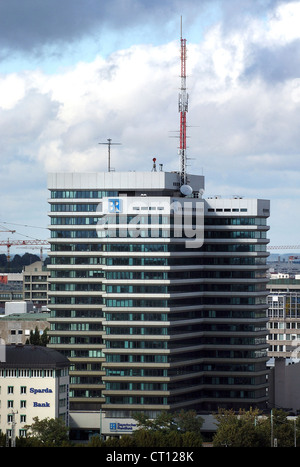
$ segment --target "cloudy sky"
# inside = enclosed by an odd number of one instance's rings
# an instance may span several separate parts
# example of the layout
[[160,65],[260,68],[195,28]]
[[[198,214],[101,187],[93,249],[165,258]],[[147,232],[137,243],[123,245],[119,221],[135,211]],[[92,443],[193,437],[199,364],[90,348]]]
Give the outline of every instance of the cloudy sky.
[[[178,98],[180,83],[180,17],[183,17],[183,33],[188,46],[187,83],[190,98],[188,120],[190,171],[206,177],[205,197],[216,195],[266,198],[271,200],[270,237],[272,245],[300,245],[300,1],[262,0],[0,0],[0,188],[1,192],[0,229],[14,229],[18,232],[9,237],[48,239],[47,171],[105,171],[107,167],[107,148],[98,144],[110,138],[123,144],[112,147],[112,166],[117,170],[151,170],[153,156],[169,171],[179,169],[176,133],[179,129]],[[1,231],[0,238],[5,240],[8,235]],[[0,253],[7,253],[3,246]]]

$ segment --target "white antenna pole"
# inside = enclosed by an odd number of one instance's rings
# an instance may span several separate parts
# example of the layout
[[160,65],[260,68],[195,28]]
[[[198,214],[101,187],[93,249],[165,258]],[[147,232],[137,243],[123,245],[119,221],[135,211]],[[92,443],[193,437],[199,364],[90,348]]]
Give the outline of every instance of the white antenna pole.
[[108,172],[112,171],[111,170],[111,164],[110,166],[111,158],[111,153],[110,151],[111,145],[119,145],[122,143],[112,143],[112,140],[113,139],[109,138],[107,139],[108,143],[97,143],[99,144],[103,144],[108,146]]

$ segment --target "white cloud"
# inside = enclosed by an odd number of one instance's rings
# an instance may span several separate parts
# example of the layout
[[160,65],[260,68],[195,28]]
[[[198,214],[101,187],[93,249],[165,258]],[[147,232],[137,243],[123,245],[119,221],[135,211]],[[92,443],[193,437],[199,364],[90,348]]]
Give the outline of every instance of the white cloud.
[[24,81],[21,76],[18,76],[15,72],[6,76],[0,77],[0,109],[8,109],[12,108],[16,105],[18,101],[24,97],[25,93],[25,85]]
[[299,38],[300,7],[299,1],[293,1],[280,5],[276,10],[276,11],[271,14],[268,22],[268,26],[261,38],[265,40],[265,45],[269,44],[273,44],[277,45],[281,44],[285,44]]

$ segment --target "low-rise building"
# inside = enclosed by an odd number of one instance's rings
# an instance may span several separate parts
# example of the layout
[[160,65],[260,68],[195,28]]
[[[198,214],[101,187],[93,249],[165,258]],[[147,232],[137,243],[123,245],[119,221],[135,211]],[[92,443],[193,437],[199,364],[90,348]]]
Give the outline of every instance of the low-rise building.
[[284,358],[274,358],[274,364],[271,369],[269,380],[269,401],[270,407],[280,408],[296,415],[299,415],[300,411],[300,394],[299,390],[300,382],[300,362],[297,363],[289,361]]
[[26,426],[31,425],[35,416],[40,419],[49,418],[62,418],[67,426],[69,422],[69,360],[57,351],[46,347],[27,345],[8,345],[0,355],[0,392],[0,429],[13,444],[15,436],[19,437],[26,436]]
[[267,338],[269,346],[268,354],[271,358],[275,357],[295,359],[300,359],[300,275],[284,277],[271,277],[267,286],[269,292],[268,299],[268,329],[269,333]]
[[25,267],[23,273],[23,292],[24,300],[33,302],[33,304],[37,307],[47,306],[48,300],[48,278],[50,274],[46,267],[42,261],[37,261]]
[[4,315],[0,317],[0,337],[4,340],[7,345],[12,344],[26,344],[27,340],[30,336],[30,332],[35,331],[36,327],[41,335],[46,329],[50,329],[50,324],[48,320],[50,316],[50,313],[14,313],[12,314]]
[[0,311],[4,312],[5,303],[9,301],[18,301],[23,300],[23,273],[0,273]]

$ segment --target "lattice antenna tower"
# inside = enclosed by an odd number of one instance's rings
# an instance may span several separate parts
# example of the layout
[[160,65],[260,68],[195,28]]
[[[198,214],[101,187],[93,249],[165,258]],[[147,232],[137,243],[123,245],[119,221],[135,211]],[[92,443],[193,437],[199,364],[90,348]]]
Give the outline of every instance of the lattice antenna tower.
[[189,97],[187,92],[186,83],[186,40],[182,36],[182,16],[181,19],[181,33],[180,37],[181,47],[181,86],[179,96],[178,107],[180,115],[180,144],[179,148],[180,164],[180,176],[181,186],[187,184],[186,163],[186,148],[187,150],[186,141],[187,137],[186,132],[187,124],[187,120],[186,116],[188,111],[188,99]]

